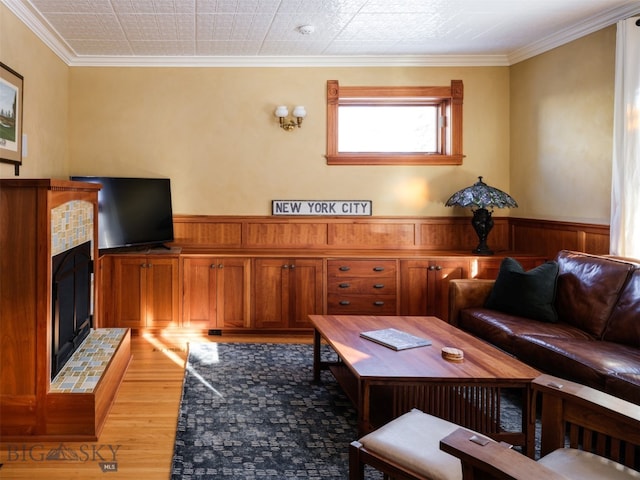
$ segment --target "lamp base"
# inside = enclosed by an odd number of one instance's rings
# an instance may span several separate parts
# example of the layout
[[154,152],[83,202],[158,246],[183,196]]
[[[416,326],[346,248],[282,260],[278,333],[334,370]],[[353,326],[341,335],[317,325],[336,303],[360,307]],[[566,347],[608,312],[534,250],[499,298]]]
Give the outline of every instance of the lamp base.
[[484,208],[480,208],[473,211],[473,215],[471,223],[479,239],[479,245],[471,252],[479,255],[493,255],[494,253],[487,245],[487,237],[494,225],[491,212]]
[[489,256],[490,255],[494,255],[494,251],[493,251],[487,247],[483,248],[482,249],[480,245],[475,249],[471,252],[477,255],[485,255]]

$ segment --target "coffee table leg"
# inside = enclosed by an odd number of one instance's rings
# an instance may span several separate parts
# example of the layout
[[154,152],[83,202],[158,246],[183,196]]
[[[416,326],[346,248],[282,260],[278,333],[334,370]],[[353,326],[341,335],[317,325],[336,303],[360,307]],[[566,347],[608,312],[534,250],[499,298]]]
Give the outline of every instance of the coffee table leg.
[[318,330],[314,328],[314,339],[313,354],[314,358],[313,363],[313,379],[314,383],[320,383],[321,361],[320,354],[321,340],[321,336]]

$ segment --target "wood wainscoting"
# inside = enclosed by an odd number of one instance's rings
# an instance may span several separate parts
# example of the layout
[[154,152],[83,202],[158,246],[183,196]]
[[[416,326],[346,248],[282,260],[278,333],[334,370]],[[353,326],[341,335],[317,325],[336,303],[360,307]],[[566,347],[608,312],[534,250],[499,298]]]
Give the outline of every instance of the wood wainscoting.
[[610,254],[610,225],[602,225],[527,219],[517,218],[510,218],[510,240],[514,250],[539,254],[543,255],[548,258],[554,258],[558,251],[563,249],[583,252],[600,255]]
[[[174,215],[175,244],[185,248],[218,250],[233,249],[243,250],[260,249],[367,250],[384,249],[438,252],[473,250],[477,245],[478,239],[471,225],[471,217],[291,217]],[[609,254],[609,226],[544,220],[536,220],[506,217],[494,217],[494,227],[489,236],[488,243],[495,252],[512,251],[541,255],[553,259],[559,250],[565,249],[597,254]]]

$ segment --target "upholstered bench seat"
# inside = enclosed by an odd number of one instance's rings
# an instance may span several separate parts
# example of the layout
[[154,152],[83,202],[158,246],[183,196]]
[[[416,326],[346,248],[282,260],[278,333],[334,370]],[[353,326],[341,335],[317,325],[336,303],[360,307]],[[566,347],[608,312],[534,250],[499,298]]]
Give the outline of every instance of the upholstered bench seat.
[[402,466],[418,476],[434,480],[451,480],[462,479],[462,470],[460,460],[440,450],[439,441],[460,427],[457,425],[425,413],[417,409],[413,409],[378,429],[362,437],[358,442],[368,451],[384,457],[389,461]]
[[538,462],[556,472],[564,475],[570,478],[578,478],[582,480],[593,480],[597,479],[618,480],[640,479],[640,473],[613,461],[591,453],[576,449],[570,448],[563,448],[554,451],[540,459]]

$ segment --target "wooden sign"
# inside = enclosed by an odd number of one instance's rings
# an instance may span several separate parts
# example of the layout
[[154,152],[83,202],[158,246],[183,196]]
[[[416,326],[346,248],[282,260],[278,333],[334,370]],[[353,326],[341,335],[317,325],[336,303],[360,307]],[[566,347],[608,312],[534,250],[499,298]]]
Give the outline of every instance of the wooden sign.
[[272,215],[289,216],[372,216],[372,200],[272,200]]

